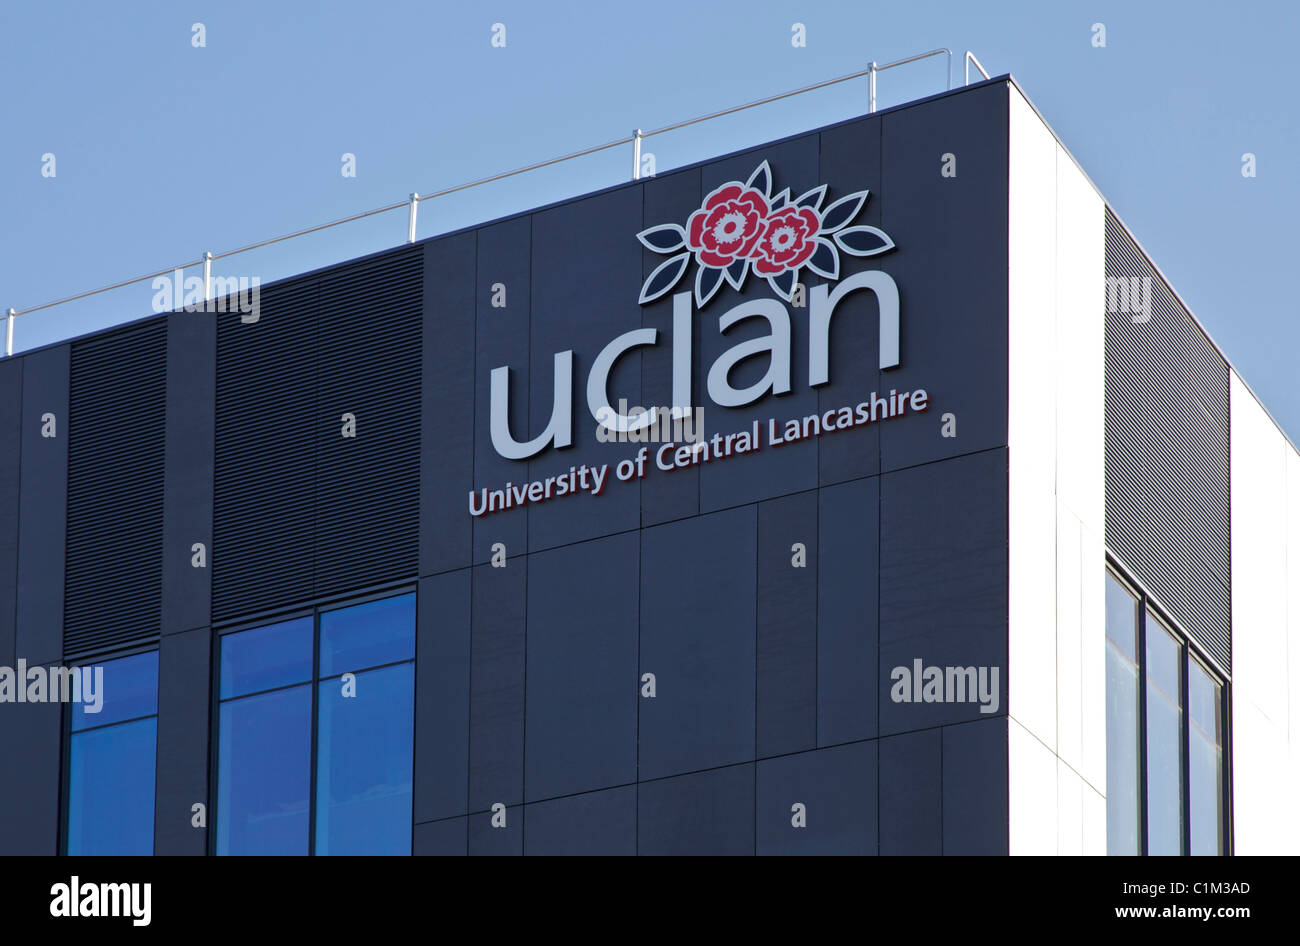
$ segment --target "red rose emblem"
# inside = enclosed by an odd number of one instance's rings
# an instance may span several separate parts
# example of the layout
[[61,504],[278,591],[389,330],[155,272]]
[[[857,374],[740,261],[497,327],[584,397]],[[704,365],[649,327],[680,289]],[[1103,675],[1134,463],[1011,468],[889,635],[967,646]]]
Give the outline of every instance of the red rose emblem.
[[790,207],[781,209],[767,218],[751,254],[754,259],[754,270],[762,276],[769,277],[801,266],[814,254],[820,223],[817,214],[808,207]]
[[709,267],[724,268],[736,260],[750,256],[761,233],[764,219],[768,212],[768,203],[763,194],[756,190],[733,183],[716,190],[708,197],[703,208],[693,213],[689,219],[687,229],[687,246],[696,252],[700,263]]

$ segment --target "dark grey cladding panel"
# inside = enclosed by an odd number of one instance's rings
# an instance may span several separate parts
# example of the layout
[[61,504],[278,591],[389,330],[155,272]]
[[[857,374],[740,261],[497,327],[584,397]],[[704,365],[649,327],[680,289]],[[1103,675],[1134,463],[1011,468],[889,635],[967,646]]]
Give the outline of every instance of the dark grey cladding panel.
[[[470,716],[471,570],[465,569],[422,578],[417,592],[416,715],[413,796],[413,818],[418,822],[446,818],[467,812]],[[462,824],[460,853],[464,853],[464,829]]]
[[11,446],[0,451],[0,666],[13,666],[16,625],[17,568],[21,443],[20,428],[23,360],[8,358],[0,362],[0,442]]
[[637,843],[637,786],[628,785],[615,788],[559,798],[526,806],[526,829],[524,839],[524,854],[529,855],[554,856],[589,856],[635,855]]
[[[528,507],[528,549],[539,550],[640,526],[640,491],[638,482],[620,483],[613,478],[613,463],[636,452],[632,444],[612,445],[597,441],[596,423],[587,405],[587,382],[592,363],[606,342],[642,326],[638,299],[642,258],[635,234],[641,229],[642,201],[638,188],[615,190],[533,214],[531,342],[528,432],[523,431],[524,419],[513,420],[516,440],[530,439],[548,426],[554,403],[554,355],[573,349],[573,388],[572,447],[562,450],[548,449],[526,464],[517,462],[514,483],[560,474],[582,464],[610,465],[599,496],[581,495]],[[641,352],[632,349],[614,365],[607,387],[610,402],[617,407],[620,398],[635,400],[641,393]]]
[[[1007,712],[1008,515],[1007,500],[1008,453],[1004,448],[883,475],[880,479],[880,649],[878,679],[881,735],[899,733],[947,723],[976,720]],[[924,690],[902,686],[896,695],[894,668],[904,668],[913,679],[916,660],[925,668],[977,668],[985,668],[984,680],[991,691],[993,667],[998,673],[997,709],[984,714],[977,695],[966,692],[964,702],[926,702]]]
[[818,494],[814,490],[762,502],[758,510],[757,693],[756,739],[759,758],[814,748],[817,744],[818,620],[818,578],[820,563],[818,536]]
[[[528,558],[522,555],[508,560],[505,567],[479,566],[472,570],[472,611],[469,771],[469,812],[485,812],[495,803],[518,804],[523,798],[524,764],[527,586]],[[470,830],[473,839],[476,828],[472,819]]]
[[[525,810],[523,806],[510,806],[503,812],[480,812],[469,815],[466,820],[468,835],[468,855],[473,856],[519,856],[523,854],[523,843],[525,827]],[[505,824],[493,825],[493,817],[505,816]]]
[[943,848],[943,790],[942,775],[943,753],[943,729],[935,728],[879,739],[879,789],[880,855],[939,855]]
[[161,622],[167,363],[167,322],[161,319],[72,345],[69,423],[68,501],[64,656],[79,658],[157,639]]
[[[215,395],[215,321],[210,315],[176,312],[167,317],[167,364],[165,486],[163,524],[161,630],[165,634],[208,626],[211,619],[211,565],[213,502]],[[198,542],[205,547],[203,566],[195,567],[193,547]]]
[[468,852],[467,817],[461,816],[439,821],[414,825],[413,852],[414,856],[466,856]]
[[1144,313],[1131,299],[1126,307],[1117,282],[1107,284],[1115,297],[1106,318],[1106,544],[1171,613],[1174,620],[1228,670],[1231,666],[1230,533],[1229,526],[1229,377],[1227,365],[1109,210],[1106,219],[1106,277],[1135,281],[1145,297],[1144,280],[1149,280],[1151,302]]
[[944,855],[1007,855],[1009,851],[1009,787],[1008,730],[1009,718],[1002,716],[964,724],[944,726],[942,730],[942,826]]
[[752,855],[755,850],[755,765],[748,763],[641,783],[638,787],[638,853],[644,855],[710,855],[723,856]]
[[[887,471],[1007,444],[1008,309],[1008,87],[1003,82],[882,115],[881,204],[883,226],[898,248],[879,257],[881,267],[895,277],[900,290],[900,367],[880,372],[881,390],[928,390],[931,412],[911,423],[898,418],[880,427],[881,470]],[[958,437],[946,439],[940,435],[942,413],[956,414]],[[956,178],[940,175],[942,155],[950,153],[956,158]]]
[[[669,406],[673,403],[671,342],[673,326],[673,292],[641,307],[642,326],[658,330],[659,350],[642,350],[642,397],[640,407]],[[665,476],[651,474],[642,480],[642,526],[649,526],[699,513],[700,468],[692,466]],[[642,187],[645,225],[652,226],[662,222],[685,222],[702,203],[700,168],[694,168],[647,181]],[[695,358],[692,368],[692,390],[697,404],[704,404],[705,367]],[[643,280],[668,258],[643,247]],[[692,318],[692,352],[700,352],[703,338],[703,319]],[[706,408],[703,419],[711,421],[711,412]],[[688,285],[684,281],[676,289],[683,292]]]
[[210,628],[199,629],[163,636],[159,648],[156,793],[155,808],[155,854],[201,856],[206,853],[207,831],[193,826],[193,805],[200,802],[211,811],[208,787],[210,693],[212,641]]
[[822,746],[875,737],[879,730],[876,704],[880,601],[878,576],[880,559],[880,477],[873,477],[822,488],[818,493],[817,689],[818,693],[817,742]]
[[[63,345],[23,356],[23,395],[20,437],[22,500],[19,510],[19,525],[15,655],[31,663],[56,661],[61,657],[64,613],[66,512],[68,477],[70,345]],[[53,427],[45,428],[44,416],[53,415]],[[55,436],[42,436],[43,427]]]
[[475,341],[475,266],[477,239],[473,232],[428,241],[424,246],[424,313],[421,445],[420,528],[420,575],[428,575],[470,565],[473,528],[466,499],[474,479],[475,437],[486,436],[486,430],[468,419],[474,416],[475,359],[471,357]]
[[[490,397],[492,369],[504,366],[510,369],[510,416],[517,438],[526,440],[524,428],[529,411],[532,215],[515,218],[477,231],[477,273],[474,285],[476,304],[473,405],[474,455],[473,484],[495,489],[523,478],[528,465],[502,457],[494,448],[490,436]],[[517,506],[474,520],[473,563],[482,565],[491,558],[493,545],[503,544],[509,556],[527,551],[527,506]],[[459,505],[455,513],[463,519],[467,512]],[[458,500],[464,490],[457,490],[455,495]]]
[[0,758],[5,762],[0,768],[0,856],[51,856],[57,853],[60,818],[60,764],[61,702],[0,704]]
[[757,853],[761,855],[874,855],[878,854],[877,812],[877,743],[870,740],[758,761],[756,795]]
[[639,539],[633,532],[533,554],[528,559],[525,793],[528,802],[634,782],[637,774],[637,702]]
[[756,631],[757,509],[752,505],[642,530],[640,674],[655,674],[656,696],[640,698],[639,777],[654,778],[754,759],[755,742]]

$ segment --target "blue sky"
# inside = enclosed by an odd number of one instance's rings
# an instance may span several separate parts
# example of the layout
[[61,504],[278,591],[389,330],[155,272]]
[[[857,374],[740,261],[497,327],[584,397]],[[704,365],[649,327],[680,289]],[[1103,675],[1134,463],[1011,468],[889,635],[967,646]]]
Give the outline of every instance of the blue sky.
[[[660,0],[656,3],[172,2],[3,4],[0,16],[0,309],[21,309],[386,204],[603,142],[853,71],[943,45],[958,53],[953,78],[960,85],[960,53],[971,48],[993,74],[1011,72],[1293,441],[1300,442],[1300,387],[1295,384],[1300,318],[1291,283],[1300,180],[1291,167],[1300,148],[1299,108],[1289,69],[1300,6],[1279,2],[1231,5],[1179,2],[876,2]],[[866,112],[865,78],[649,141],[660,171]],[[630,151],[621,149],[421,205],[419,236],[427,236],[619,182],[630,174]],[[404,210],[231,260],[229,271],[275,278],[383,248],[405,239]],[[143,285],[17,319],[15,348],[27,349],[149,313],[152,290]],[[885,72],[878,81],[881,108],[938,91],[947,83],[941,59]],[[356,154],[357,177],[340,175],[342,153]],[[1256,154],[1257,178],[1241,176],[1244,152]],[[806,25],[807,47],[790,45],[793,23]],[[506,48],[489,43],[496,22],[506,24]],[[190,45],[195,22],[206,27],[206,48]],[[45,153],[55,154],[56,177],[40,176]],[[1106,25],[1106,48],[1092,46],[1093,25]]]

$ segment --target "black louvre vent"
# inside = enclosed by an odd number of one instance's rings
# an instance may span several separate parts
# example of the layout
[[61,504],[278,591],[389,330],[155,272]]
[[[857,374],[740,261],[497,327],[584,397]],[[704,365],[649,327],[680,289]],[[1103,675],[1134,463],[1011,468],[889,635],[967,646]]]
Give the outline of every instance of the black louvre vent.
[[[317,423],[320,443],[316,492],[316,558],[315,589],[318,596],[415,574],[418,568],[418,536],[423,275],[423,253],[406,253],[373,261],[365,261],[330,273],[321,280]],[[343,438],[343,414],[355,417],[356,437]]]
[[[218,315],[213,562],[213,617],[217,622],[379,582],[413,576],[418,568],[419,432],[423,256],[412,247],[269,287],[262,292],[259,321],[245,325],[238,313]],[[357,437],[343,438],[343,414],[355,415]]]
[[243,324],[240,314],[218,314],[215,432],[214,528],[211,566],[214,620],[311,598],[313,585],[313,523],[314,519],[317,280],[309,278],[285,281],[261,291],[259,321]]
[[1229,377],[1226,363],[1122,227],[1108,211],[1106,237],[1106,276],[1150,280],[1149,320],[1142,322],[1143,313],[1108,311],[1106,318],[1106,465],[1107,543],[1191,636],[1229,671],[1231,659],[1229,493]]
[[81,659],[134,644],[158,640],[161,608],[165,420],[166,408],[166,321],[158,319],[142,326],[72,345],[68,430],[69,436],[64,659]]

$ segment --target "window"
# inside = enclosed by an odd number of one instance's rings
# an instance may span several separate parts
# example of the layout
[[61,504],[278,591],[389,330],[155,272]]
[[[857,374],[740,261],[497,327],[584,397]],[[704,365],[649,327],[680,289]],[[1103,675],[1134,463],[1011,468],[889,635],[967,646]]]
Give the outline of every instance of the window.
[[1192,854],[1219,854],[1225,852],[1224,784],[1222,686],[1210,671],[1190,653],[1187,660],[1189,730],[1190,734],[1188,754],[1190,842]]
[[414,697],[415,595],[408,594],[325,610],[276,624],[226,634],[220,640],[216,834],[216,853],[245,855],[410,854],[411,838]]
[[66,852],[70,855],[149,855],[153,854],[157,716],[158,654],[154,651],[105,662],[101,668],[89,668],[92,673],[102,669],[102,678],[98,682],[98,704],[84,701],[72,704],[68,772]]
[[1141,854],[1141,807],[1138,789],[1140,784],[1141,750],[1137,638],[1138,600],[1119,582],[1109,575],[1106,588],[1107,798],[1107,849],[1110,854]]
[[1181,645],[1163,624],[1148,613],[1146,619],[1146,710],[1148,855],[1177,855],[1182,853],[1182,744],[1183,714],[1182,710]]
[[1223,683],[1180,634],[1154,610],[1149,601],[1108,570],[1106,595],[1107,679],[1107,853],[1163,855],[1227,853]]

